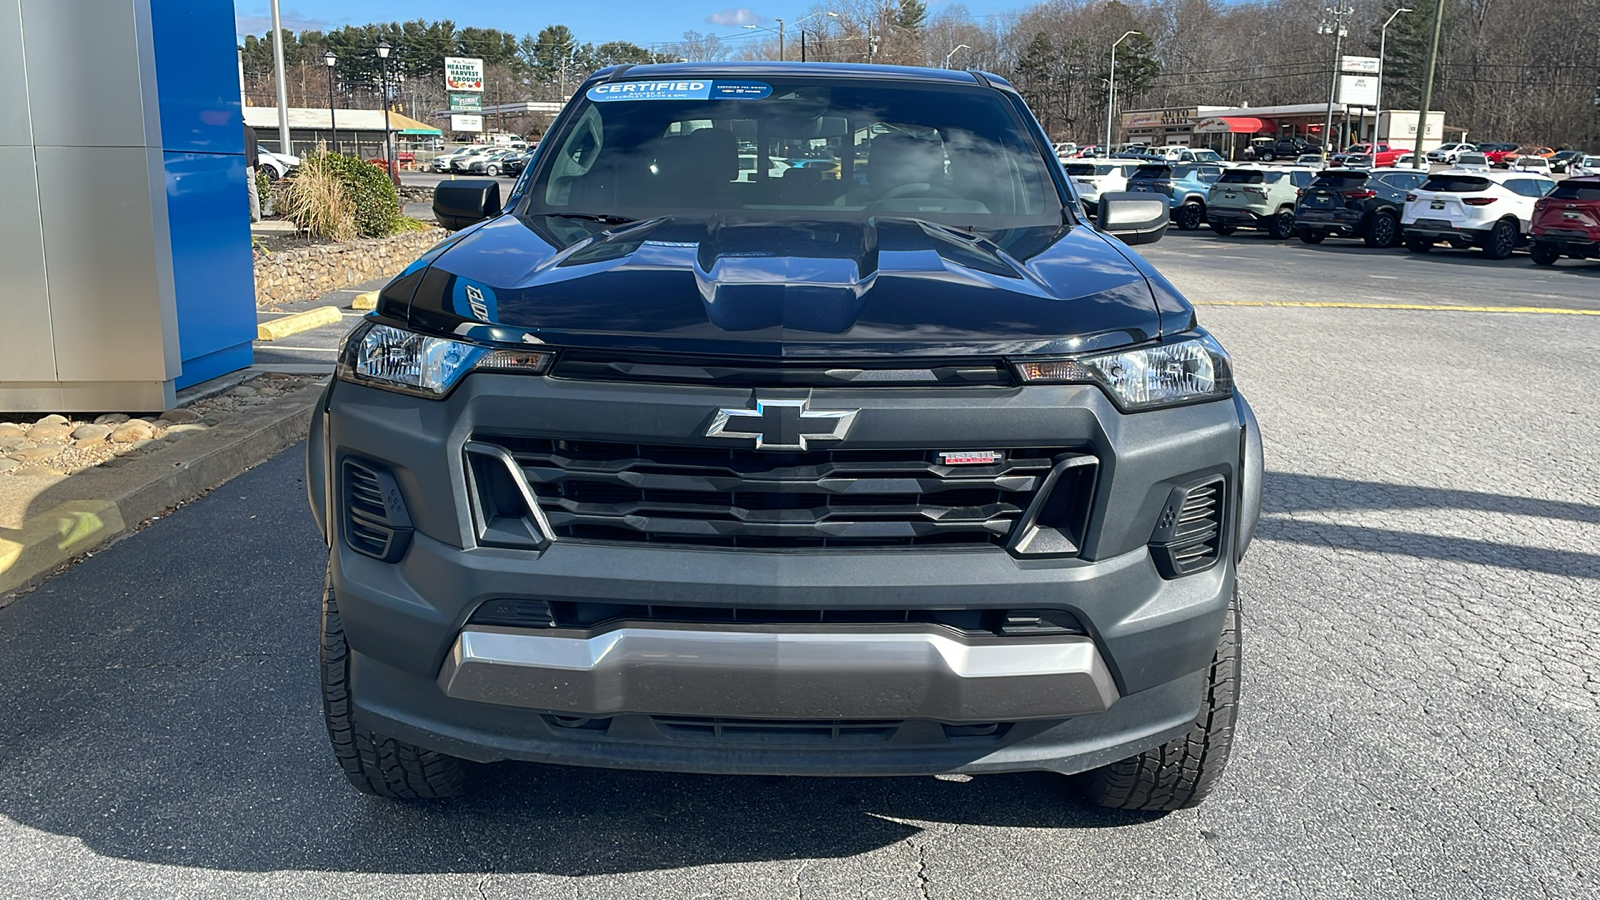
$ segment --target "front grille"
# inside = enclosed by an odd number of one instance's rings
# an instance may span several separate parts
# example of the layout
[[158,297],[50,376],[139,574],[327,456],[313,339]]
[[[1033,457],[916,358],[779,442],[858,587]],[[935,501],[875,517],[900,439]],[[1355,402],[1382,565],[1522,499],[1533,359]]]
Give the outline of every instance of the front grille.
[[890,740],[903,723],[899,721],[805,720],[795,721],[653,716],[652,720],[663,735],[675,740],[757,743],[875,743]]
[[[1092,474],[1094,458],[1063,449],[1013,449],[990,465],[947,465],[935,450],[818,450],[789,453],[734,449],[480,436],[468,447],[490,445],[504,450],[522,473],[554,538],[561,540],[627,541],[690,546],[771,548],[1005,545],[1054,467],[1070,464]],[[1088,496],[1079,492],[1072,501],[1087,508]]]
[[486,601],[469,617],[469,624],[531,628],[551,627],[589,630],[620,623],[661,623],[738,626],[803,625],[835,625],[866,629],[912,625],[935,625],[975,636],[1048,636],[1086,633],[1081,623],[1071,612],[1055,609],[916,609],[725,607],[499,598]]

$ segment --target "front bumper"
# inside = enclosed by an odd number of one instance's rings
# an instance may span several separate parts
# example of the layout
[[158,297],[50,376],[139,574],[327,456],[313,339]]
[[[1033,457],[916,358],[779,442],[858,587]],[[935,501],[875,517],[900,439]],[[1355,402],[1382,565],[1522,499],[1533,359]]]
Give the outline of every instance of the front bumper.
[[[1092,523],[1079,558],[1018,558],[1001,547],[761,551],[559,540],[536,552],[477,546],[461,448],[476,431],[512,429],[582,440],[691,441],[703,433],[706,411],[750,402],[750,389],[585,382],[555,378],[474,374],[447,399],[431,402],[336,381],[313,428],[307,465],[314,512],[333,541],[332,579],[351,652],[351,688],[356,720],[376,731],[480,762],[507,759],[680,771],[851,774],[1044,770],[1078,772],[1149,748],[1181,732],[1198,713],[1203,678],[1234,589],[1234,564],[1258,514],[1261,464],[1254,420],[1242,399],[1134,415],[1120,415],[1097,388],[1074,385],[953,389],[814,389],[814,405],[862,409],[845,446],[1082,445],[1102,460]],[[728,630],[699,626],[666,642],[657,623],[629,623],[585,635],[469,626],[467,620],[484,601],[507,597],[560,601],[782,609],[1045,608],[1068,610],[1085,628],[1080,637],[975,639],[926,627],[904,630],[847,627]],[[328,475],[347,454],[391,469],[417,530],[403,559],[389,564],[352,551],[340,538]],[[1222,561],[1208,571],[1163,579],[1146,544],[1173,486],[1216,474],[1227,479],[1230,509]],[[789,724],[889,722],[871,744],[758,734],[745,742],[725,734],[729,720]],[[688,737],[673,717],[710,721],[717,738]]]
[[957,723],[1053,718],[1105,711],[1118,697],[1114,682],[1092,639],[1077,635],[1047,639],[971,641],[933,629],[818,630],[804,628],[618,627],[593,634],[469,625],[458,637],[437,679],[447,697],[597,718],[633,713],[682,716],[784,719],[926,719]]

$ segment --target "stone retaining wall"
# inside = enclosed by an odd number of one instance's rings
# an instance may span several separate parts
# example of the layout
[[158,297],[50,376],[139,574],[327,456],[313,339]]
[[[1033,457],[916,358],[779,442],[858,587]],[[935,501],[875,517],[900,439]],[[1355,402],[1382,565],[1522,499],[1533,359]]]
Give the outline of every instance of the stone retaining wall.
[[433,187],[402,185],[397,189],[401,203],[426,202],[431,202],[433,195]]
[[399,234],[383,238],[363,239],[341,244],[325,244],[279,251],[257,258],[254,265],[257,306],[267,306],[320,297],[334,290],[351,287],[373,279],[396,275],[425,251],[446,236],[447,232],[437,227],[424,231]]

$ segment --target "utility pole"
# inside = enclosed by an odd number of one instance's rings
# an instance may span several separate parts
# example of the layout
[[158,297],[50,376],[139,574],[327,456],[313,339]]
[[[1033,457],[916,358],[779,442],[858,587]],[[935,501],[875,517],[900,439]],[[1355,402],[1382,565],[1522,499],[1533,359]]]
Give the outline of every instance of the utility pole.
[[1346,5],[1344,0],[1335,0],[1335,5],[1324,10],[1324,18],[1318,29],[1319,34],[1333,34],[1335,38],[1329,90],[1322,139],[1322,154],[1324,161],[1328,159],[1332,143],[1332,107],[1335,101],[1342,60],[1342,39],[1347,33],[1344,19],[1354,11],[1352,7]]
[[1414,149],[1414,164],[1419,162],[1423,156],[1423,146],[1426,132],[1438,51],[1441,38],[1444,0],[1435,0],[1434,20],[1428,60],[1426,67]]
[[1111,147],[1113,132],[1113,121],[1115,105],[1115,54],[1116,48],[1122,41],[1131,36],[1143,34],[1136,31],[1128,31],[1116,40],[1111,46],[1106,125],[1105,153],[1108,157],[1112,154]]
[[779,62],[785,61],[785,21],[781,18],[775,18],[778,26],[779,48]]
[[279,4],[279,0],[271,0],[270,5],[278,114],[280,147],[279,152],[293,156],[287,112],[287,93],[284,55]]

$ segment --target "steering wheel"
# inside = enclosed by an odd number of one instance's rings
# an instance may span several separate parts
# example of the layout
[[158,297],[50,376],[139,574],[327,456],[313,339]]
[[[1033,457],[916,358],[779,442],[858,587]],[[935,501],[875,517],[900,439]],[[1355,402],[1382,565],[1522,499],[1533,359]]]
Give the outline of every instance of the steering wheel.
[[911,183],[898,186],[887,191],[878,200],[884,200],[897,199],[909,197],[934,197],[952,199],[965,199],[958,194],[946,188],[935,186],[929,183]]

